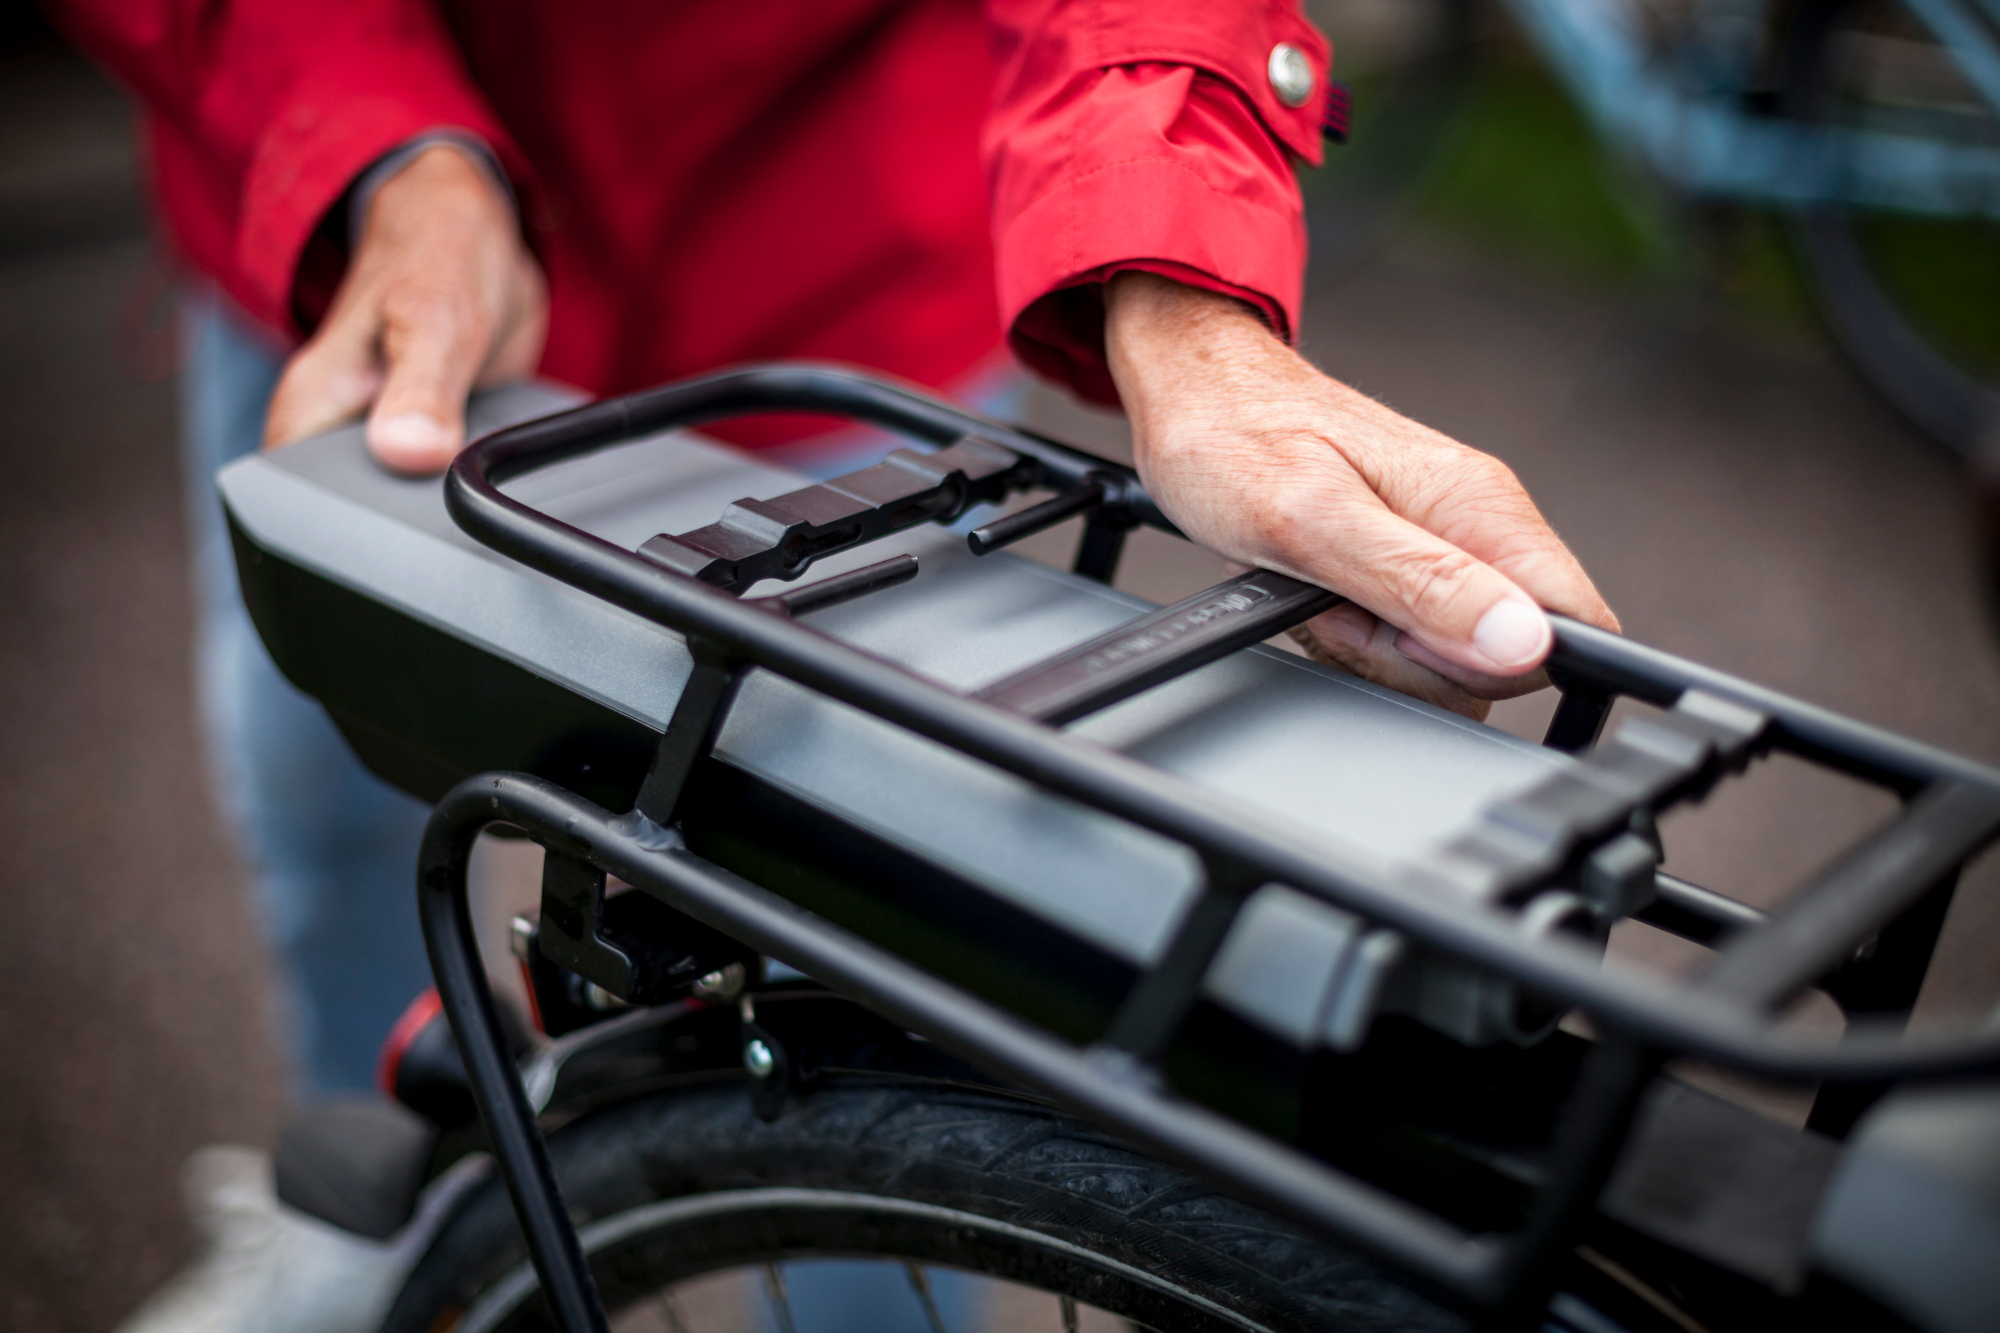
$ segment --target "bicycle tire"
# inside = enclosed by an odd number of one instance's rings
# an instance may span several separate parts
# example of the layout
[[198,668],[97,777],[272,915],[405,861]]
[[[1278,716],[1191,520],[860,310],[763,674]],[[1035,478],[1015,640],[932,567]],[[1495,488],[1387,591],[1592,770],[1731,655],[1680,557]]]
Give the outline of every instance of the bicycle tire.
[[[1787,223],[1793,247],[1816,303],[1838,345],[1863,375],[1902,415],[1955,453],[1969,457],[1985,445],[2000,422],[2000,388],[1970,374],[1913,322],[1880,271],[1860,230],[1867,218],[1839,207],[1820,207],[1791,213]],[[1782,110],[1790,118],[1813,124],[1834,124],[1838,118],[1833,42],[1849,21],[1878,0],[1816,0],[1798,7],[1785,41]]]
[[[550,1150],[606,1303],[613,1313],[671,1284],[738,1266],[815,1257],[893,1258],[973,1272],[1063,1295],[1160,1330],[1460,1330],[1462,1320],[1409,1290],[1377,1266],[1298,1231],[1043,1105],[968,1090],[880,1081],[821,1088],[767,1124],[755,1114],[745,1083],[735,1082],[656,1094],[601,1110],[551,1135]],[[382,1328],[384,1333],[482,1333],[550,1327],[504,1191],[494,1179],[477,1190],[441,1230],[407,1280]]]

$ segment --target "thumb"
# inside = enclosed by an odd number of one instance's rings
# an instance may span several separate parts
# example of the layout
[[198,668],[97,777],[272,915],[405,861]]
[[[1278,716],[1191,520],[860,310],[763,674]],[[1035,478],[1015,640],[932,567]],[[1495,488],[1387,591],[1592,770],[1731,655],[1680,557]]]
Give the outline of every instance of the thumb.
[[1500,571],[1376,502],[1350,506],[1350,513],[1328,516],[1315,525],[1318,531],[1343,533],[1339,561],[1315,562],[1305,577],[1342,593],[1399,629],[1445,664],[1488,677],[1517,677],[1539,666],[1553,644],[1553,630],[1538,603]]
[[445,468],[464,444],[466,399],[486,357],[488,337],[481,321],[434,306],[408,321],[391,321],[384,331],[383,347],[386,375],[367,425],[367,443],[379,461],[396,472],[427,476]]

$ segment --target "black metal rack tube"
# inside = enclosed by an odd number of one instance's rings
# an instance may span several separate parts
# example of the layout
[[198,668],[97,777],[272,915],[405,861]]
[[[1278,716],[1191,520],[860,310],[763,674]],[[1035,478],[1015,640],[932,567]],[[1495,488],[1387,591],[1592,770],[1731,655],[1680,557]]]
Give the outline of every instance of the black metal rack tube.
[[1763,911],[1710,889],[1662,872],[1656,872],[1654,878],[1655,901],[1633,915],[1637,919],[1699,943],[1713,944],[1735,933],[1760,925],[1767,917]]
[[[544,1139],[539,1132],[497,1013],[476,940],[469,900],[468,875],[472,844],[483,827],[503,817],[500,799],[486,789],[468,782],[448,794],[432,813],[423,835],[418,868],[419,913],[433,974],[477,1103],[549,1307],[563,1333],[609,1333],[609,1323],[575,1229],[570,1220]],[[543,835],[560,842],[561,829]]]
[[524,470],[653,433],[739,416],[773,412],[816,412],[849,417],[944,446],[969,433],[1038,460],[1051,487],[1067,492],[1094,483],[1103,489],[1099,512],[1115,514],[1122,523],[1142,523],[1170,533],[1179,533],[1145,491],[1132,469],[847,368],[793,362],[747,366],[585,405],[489,436],[487,457],[493,480],[502,481]]
[[1779,746],[1828,767],[1910,794],[1934,781],[1946,778],[1989,789],[2000,787],[2000,772],[1962,757],[1843,716],[1764,687],[1561,616],[1552,616],[1557,640],[1549,662],[1552,672],[1584,674],[1613,690],[1666,708],[1688,689],[1699,689],[1728,698],[1770,716],[1777,725]]

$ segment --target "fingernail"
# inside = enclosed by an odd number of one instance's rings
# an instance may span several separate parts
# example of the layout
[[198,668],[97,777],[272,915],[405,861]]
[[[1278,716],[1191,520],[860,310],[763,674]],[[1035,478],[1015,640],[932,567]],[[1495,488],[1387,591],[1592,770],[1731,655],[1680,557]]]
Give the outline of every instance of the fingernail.
[[1527,667],[1539,661],[1549,648],[1552,633],[1548,620],[1540,609],[1525,599],[1510,597],[1498,602],[1482,616],[1473,633],[1473,646],[1494,665],[1502,669]]
[[390,466],[434,468],[448,459],[456,444],[444,423],[425,413],[411,412],[383,418],[372,423],[369,435],[376,450]]

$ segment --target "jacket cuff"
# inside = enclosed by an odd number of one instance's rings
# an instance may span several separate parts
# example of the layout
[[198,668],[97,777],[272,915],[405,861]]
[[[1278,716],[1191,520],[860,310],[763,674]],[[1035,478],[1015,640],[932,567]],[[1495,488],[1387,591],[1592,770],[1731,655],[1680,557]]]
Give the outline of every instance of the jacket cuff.
[[[1270,135],[1230,89],[1188,69],[1176,73],[1195,82],[1188,100],[1206,105],[1208,153],[1140,153],[1063,176],[1009,220],[995,241],[1002,313],[1011,348],[1023,363],[1096,403],[1118,404],[1106,359],[1101,284],[1115,272],[1135,268],[1236,297],[1259,310],[1278,337],[1293,340],[1302,303],[1306,236],[1296,185]],[[1133,77],[1141,71],[1107,71],[1107,81]]]
[[1104,286],[1117,272],[1144,271],[1190,286],[1236,298],[1254,308],[1274,332],[1285,337],[1284,311],[1277,303],[1261,293],[1218,280],[1208,273],[1169,261],[1139,260],[1110,264],[1081,276],[1077,282],[1050,292],[1028,306],[1009,326],[1009,348],[1028,369],[1065,385],[1086,401],[1115,408],[1121,403],[1109,369],[1105,346]]
[[478,137],[444,127],[432,127],[402,144],[374,162],[346,192],[347,231],[350,249],[359,242],[366,223],[368,210],[381,188],[430,148],[442,146],[455,148],[479,169],[518,220],[519,206],[513,187],[490,147]]
[[345,215],[330,217],[351,187],[379,160],[421,134],[446,131],[488,144],[517,189],[528,181],[527,166],[496,117],[453,68],[438,69],[430,59],[394,60],[392,56],[373,65],[364,81],[342,80],[334,87],[302,86],[258,140],[245,180],[237,258],[255,314],[302,337],[324,309],[346,259]]

